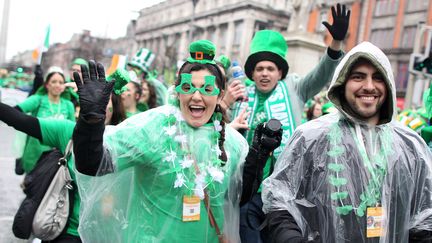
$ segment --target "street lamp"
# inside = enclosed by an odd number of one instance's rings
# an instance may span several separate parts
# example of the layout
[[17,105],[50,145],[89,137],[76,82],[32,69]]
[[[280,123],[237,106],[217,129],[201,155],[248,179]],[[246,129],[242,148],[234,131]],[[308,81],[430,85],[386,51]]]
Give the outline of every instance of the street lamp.
[[188,37],[189,43],[192,42],[192,39],[195,26],[194,27],[195,16],[195,12],[196,6],[199,1],[200,0],[192,0],[193,8],[191,18],[190,24],[189,35]]

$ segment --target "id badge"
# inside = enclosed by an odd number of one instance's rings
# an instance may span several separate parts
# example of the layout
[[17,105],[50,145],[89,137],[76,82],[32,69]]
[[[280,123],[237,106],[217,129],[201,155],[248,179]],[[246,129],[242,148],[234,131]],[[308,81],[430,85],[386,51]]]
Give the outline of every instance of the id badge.
[[381,237],[383,235],[382,222],[383,215],[382,214],[382,207],[369,207],[367,208],[366,229],[366,234],[367,238]]
[[184,196],[183,199],[183,218],[182,216],[183,222],[199,221],[200,219],[200,205],[201,199],[197,196]]

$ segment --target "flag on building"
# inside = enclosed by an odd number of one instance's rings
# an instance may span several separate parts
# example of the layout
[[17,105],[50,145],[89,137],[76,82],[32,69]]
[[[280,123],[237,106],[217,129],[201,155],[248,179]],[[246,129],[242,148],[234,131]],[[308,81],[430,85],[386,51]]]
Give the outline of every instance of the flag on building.
[[32,54],[32,58],[39,64],[41,63],[42,55],[42,53],[48,51],[49,47],[50,31],[50,24],[47,28],[47,29],[44,41],[43,42],[39,47],[34,50]]

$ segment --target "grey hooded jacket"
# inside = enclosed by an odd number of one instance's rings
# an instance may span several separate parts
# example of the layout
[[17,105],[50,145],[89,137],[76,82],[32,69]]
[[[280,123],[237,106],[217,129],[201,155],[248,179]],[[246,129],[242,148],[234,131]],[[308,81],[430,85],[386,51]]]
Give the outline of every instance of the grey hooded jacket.
[[[269,228],[273,242],[283,242],[304,237],[299,242],[308,239],[317,242],[408,242],[417,237],[426,242],[432,231],[432,155],[424,141],[414,132],[393,120],[396,101],[394,79],[389,60],[382,51],[370,43],[364,42],[352,49],[342,60],[336,69],[327,95],[340,112],[323,116],[298,127],[276,163],[274,173],[263,182],[263,210],[268,214]],[[385,78],[387,89],[387,98],[380,110],[380,120],[377,126],[372,126],[358,118],[346,103],[343,92],[347,76],[359,57],[370,61]],[[377,237],[368,237],[366,232],[373,233],[373,229],[378,229],[382,226],[382,235]],[[377,207],[382,209],[381,218],[372,216],[370,209]]]

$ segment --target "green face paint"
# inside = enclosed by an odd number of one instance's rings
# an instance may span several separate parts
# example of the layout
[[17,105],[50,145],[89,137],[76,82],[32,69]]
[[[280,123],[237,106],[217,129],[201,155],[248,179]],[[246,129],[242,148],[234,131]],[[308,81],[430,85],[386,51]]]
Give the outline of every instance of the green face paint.
[[183,94],[192,94],[196,92],[198,90],[202,95],[211,96],[215,96],[219,94],[220,92],[219,88],[216,87],[215,83],[216,77],[212,75],[208,76],[204,76],[205,83],[204,84],[201,88],[196,88],[192,83],[192,74],[186,73],[182,73],[181,76],[181,84],[177,85],[175,89],[178,93]]

